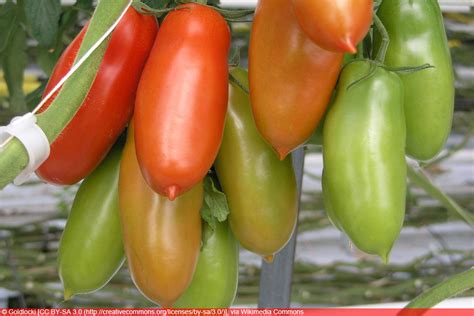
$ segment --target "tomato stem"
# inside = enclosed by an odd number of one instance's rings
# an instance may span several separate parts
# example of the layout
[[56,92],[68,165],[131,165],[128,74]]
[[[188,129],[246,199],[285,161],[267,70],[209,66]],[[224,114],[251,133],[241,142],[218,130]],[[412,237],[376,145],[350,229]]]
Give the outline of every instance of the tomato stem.
[[153,8],[139,0],[133,0],[132,5],[136,11],[137,10],[140,14],[145,15],[153,15],[159,17],[160,17],[166,13],[170,12],[171,11],[175,9],[173,8],[166,8],[167,4],[167,2],[164,6],[164,7],[159,9]]
[[229,81],[239,87],[242,91],[248,95],[249,95],[249,91],[248,87],[247,87],[241,82],[231,73],[229,73]]
[[362,59],[364,56],[364,45],[362,40],[357,46],[357,53],[356,58]]
[[375,60],[380,63],[383,63],[385,59],[386,54],[390,41],[389,35],[385,27],[380,19],[377,15],[374,15],[374,22],[377,29],[381,35],[382,39],[382,43],[381,44]]

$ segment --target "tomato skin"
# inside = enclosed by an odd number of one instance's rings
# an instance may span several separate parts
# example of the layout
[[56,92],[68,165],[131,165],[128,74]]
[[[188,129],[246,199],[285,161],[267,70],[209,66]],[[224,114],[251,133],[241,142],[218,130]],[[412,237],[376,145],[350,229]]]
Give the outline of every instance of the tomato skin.
[[120,170],[119,189],[120,213],[125,251],[132,279],[141,293],[152,301],[166,307],[170,307],[188,287],[191,281],[199,255],[201,240],[201,222],[200,211],[203,200],[203,186],[201,182],[174,201],[170,201],[156,193],[148,186],[141,173],[136,156],[133,127],[130,127],[127,141],[123,154]]
[[339,73],[343,54],[326,51],[315,44],[307,37],[298,24],[291,1],[285,0],[260,0],[257,6],[251,33],[249,53],[249,74],[251,101],[255,120],[257,127],[263,138],[271,144],[282,159],[290,152],[303,143],[309,138],[323,116],[335,85]]
[[[37,171],[37,175],[49,183],[67,185],[76,183],[85,177],[101,162],[129,121],[133,110],[135,95],[141,73],[153,43],[158,28],[155,18],[142,15],[130,8],[113,33],[96,77],[85,100],[76,114],[57,139],[52,143],[50,156],[40,167]],[[63,53],[55,67],[44,93],[45,97],[71,68],[81,44],[86,31],[86,26]],[[53,101],[53,97],[39,111],[45,111]]]
[[227,59],[230,43],[230,31],[223,17],[211,8],[195,3],[189,3],[178,8],[167,15],[158,33],[156,41],[142,75],[137,93],[135,122],[136,130],[136,141],[138,160],[146,181],[155,192],[173,199],[194,186],[203,179],[210,168],[216,156],[222,139],[228,94],[228,70]]
[[[218,155],[215,162],[215,168],[223,190],[226,195],[230,210],[229,220],[233,232],[243,247],[264,257],[269,257],[283,248],[290,238],[296,224],[298,199],[296,183],[291,157],[280,161],[271,148],[261,137],[257,130],[253,119],[248,95],[232,84],[230,88],[229,106],[223,141]],[[230,72],[245,86],[249,86],[246,72],[241,69],[234,69]]]
[[228,308],[232,305],[237,291],[238,281],[239,259],[239,244],[233,234],[227,221],[220,223],[218,222],[214,231],[207,223],[203,223],[203,238],[206,242],[200,253],[199,258],[192,282],[186,291],[173,306],[176,308]]
[[316,44],[325,49],[330,51],[355,53],[357,44],[362,40],[368,32],[372,22],[373,0],[292,0],[296,16],[301,27]]
[[402,228],[405,209],[406,179],[405,144],[405,122],[403,104],[403,86],[400,78],[395,74],[378,67],[373,75],[348,89],[350,84],[366,75],[369,71],[369,63],[365,61],[351,63],[345,67],[340,78],[335,101],[326,118],[323,133],[323,152],[324,164],[323,197],[331,219],[338,227],[343,229],[358,248],[370,254],[377,254],[387,261],[389,253]]
[[[405,90],[405,108],[407,128],[407,155],[419,160],[428,160],[436,156],[443,147],[450,133],[453,115],[455,94],[453,68],[441,11],[437,0],[384,0],[377,14],[385,25],[390,37],[390,43],[385,60],[386,65],[394,67],[413,67],[428,63],[435,67],[413,73],[401,75]],[[376,40],[380,44],[380,39],[377,33]]]
[[96,169],[82,183],[77,193],[64,231],[60,241],[58,258],[59,274],[64,287],[64,293],[65,299],[69,299],[73,295],[93,292],[104,286],[120,268],[124,260],[124,252],[120,224],[118,190],[119,169],[121,153],[121,146],[116,146]]

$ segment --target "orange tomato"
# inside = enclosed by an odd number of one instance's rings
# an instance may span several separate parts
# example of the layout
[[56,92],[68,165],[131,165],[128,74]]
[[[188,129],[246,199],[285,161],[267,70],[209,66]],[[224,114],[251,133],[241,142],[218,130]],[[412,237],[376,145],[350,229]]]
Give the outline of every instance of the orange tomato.
[[201,244],[201,222],[200,211],[203,200],[203,187],[202,182],[197,185],[174,201],[170,201],[156,193],[148,186],[141,173],[136,156],[133,128],[130,128],[120,167],[119,190],[120,212],[125,253],[133,281],[142,294],[154,302],[169,308],[184,292],[191,282],[198,258]]
[[354,53],[356,52],[356,45],[363,40],[369,29],[372,22],[373,0],[292,0],[296,16],[301,27],[316,44],[325,49],[332,51]]
[[293,10],[291,1],[285,0],[260,0],[256,10],[251,35],[249,53],[249,68],[250,94],[254,117],[259,131],[264,138],[272,145],[282,160],[290,152],[303,143],[309,138],[323,116],[335,85],[339,73],[343,54],[326,51],[315,44],[308,38],[299,25]]

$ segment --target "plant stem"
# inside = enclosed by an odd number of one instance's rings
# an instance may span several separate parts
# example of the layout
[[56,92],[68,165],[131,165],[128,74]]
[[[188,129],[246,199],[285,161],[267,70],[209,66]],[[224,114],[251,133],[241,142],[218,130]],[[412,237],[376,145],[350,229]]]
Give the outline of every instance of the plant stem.
[[474,228],[474,217],[470,214],[453,200],[448,196],[441,191],[438,187],[433,184],[423,171],[422,169],[416,169],[408,163],[407,165],[407,171],[409,179],[413,181],[417,185],[423,189],[431,196],[439,201],[444,206],[449,210],[457,214],[470,225]]
[[357,53],[356,58],[360,59],[364,58],[364,44],[362,40],[357,46]]
[[[423,293],[419,296],[410,302],[405,308],[430,308],[441,302],[446,299],[470,289],[474,287],[474,269],[472,268],[468,270],[459,274],[455,275],[441,283]],[[403,315],[403,311],[402,313],[399,315]]]
[[388,47],[390,42],[389,35],[385,27],[379,17],[376,14],[373,16],[374,18],[375,25],[380,34],[381,34],[382,40],[379,50],[376,57],[376,61],[382,64],[384,63],[385,58]]

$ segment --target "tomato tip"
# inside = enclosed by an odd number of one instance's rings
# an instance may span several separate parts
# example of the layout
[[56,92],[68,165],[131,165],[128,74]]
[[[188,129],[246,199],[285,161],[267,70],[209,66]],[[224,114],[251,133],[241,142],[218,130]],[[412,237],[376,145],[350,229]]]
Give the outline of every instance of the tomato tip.
[[70,300],[74,296],[74,292],[71,290],[67,288],[64,289],[64,294],[63,294],[65,302],[66,301]]
[[178,194],[178,186],[174,185],[170,185],[172,186],[167,187],[165,191],[166,195],[170,201],[174,201],[176,198]]
[[356,45],[355,44],[352,40],[352,39],[348,37],[342,41],[341,44],[341,48],[345,51],[351,54],[355,54],[357,51]]
[[285,159],[289,152],[286,149],[276,148],[276,151],[280,160],[283,161]]
[[273,263],[274,257],[273,253],[272,255],[268,255],[263,257],[263,258],[265,262],[270,264]]
[[388,251],[386,252],[380,253],[379,255],[381,259],[384,264],[388,264],[389,263],[389,259],[390,251]]

